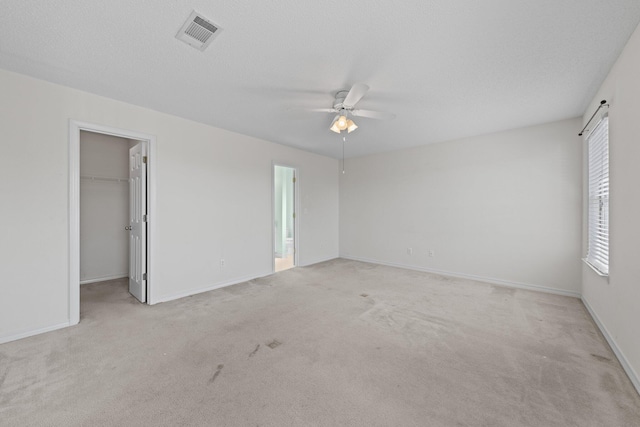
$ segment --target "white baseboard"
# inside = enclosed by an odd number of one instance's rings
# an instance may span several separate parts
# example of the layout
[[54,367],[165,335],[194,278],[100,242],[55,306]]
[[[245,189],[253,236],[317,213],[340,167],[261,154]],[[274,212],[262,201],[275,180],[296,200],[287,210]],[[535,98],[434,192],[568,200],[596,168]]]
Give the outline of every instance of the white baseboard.
[[274,273],[269,272],[264,274],[254,275],[233,279],[229,281],[215,284],[182,292],[166,295],[156,298],[149,303],[152,305],[159,303],[166,302],[190,296],[238,284],[273,274]]
[[20,332],[20,333],[3,336],[0,336],[0,344],[1,344],[21,339],[40,334],[56,330],[70,326],[70,324],[68,321],[62,323],[32,330]]
[[80,281],[80,285],[97,282],[100,282],[112,280],[124,278],[125,278],[129,277],[127,273],[124,273],[116,275],[85,279]]
[[604,325],[600,320],[596,313],[583,295],[581,300],[608,343],[622,366],[624,370],[639,394],[640,394],[640,378],[630,364],[612,336]]
[[441,275],[484,282],[500,286],[536,291],[571,297],[580,298],[581,296],[580,292],[548,287],[544,286],[511,281],[462,273],[453,272],[442,270],[434,269],[381,261],[377,260],[346,255],[342,255],[339,257],[346,259],[382,265],[407,269]]

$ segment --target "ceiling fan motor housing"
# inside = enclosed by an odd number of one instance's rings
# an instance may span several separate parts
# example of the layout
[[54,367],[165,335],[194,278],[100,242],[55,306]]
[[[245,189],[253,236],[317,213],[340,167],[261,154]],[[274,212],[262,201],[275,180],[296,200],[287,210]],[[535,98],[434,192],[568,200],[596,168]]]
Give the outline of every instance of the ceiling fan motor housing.
[[333,106],[334,109],[338,111],[344,109],[346,109],[343,104],[346,97],[349,92],[348,90],[343,90],[336,93],[335,100]]

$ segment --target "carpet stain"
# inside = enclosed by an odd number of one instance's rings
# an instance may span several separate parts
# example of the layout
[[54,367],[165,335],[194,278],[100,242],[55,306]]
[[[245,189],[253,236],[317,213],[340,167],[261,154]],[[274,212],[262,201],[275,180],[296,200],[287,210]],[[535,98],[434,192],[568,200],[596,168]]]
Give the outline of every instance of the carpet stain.
[[217,366],[217,369],[213,376],[210,378],[209,382],[210,384],[214,382],[216,380],[224,366],[225,365],[221,364]]
[[359,295],[362,297],[368,297],[369,295],[365,293]]
[[254,350],[250,353],[248,357],[251,357],[255,355],[258,351],[260,347],[260,344],[258,344]]
[[591,356],[595,358],[597,360],[603,362],[610,362],[611,360],[610,358],[603,356],[602,356],[595,354],[591,354]]
[[266,345],[272,349],[274,349],[282,344],[278,341],[276,340],[274,340],[267,344]]

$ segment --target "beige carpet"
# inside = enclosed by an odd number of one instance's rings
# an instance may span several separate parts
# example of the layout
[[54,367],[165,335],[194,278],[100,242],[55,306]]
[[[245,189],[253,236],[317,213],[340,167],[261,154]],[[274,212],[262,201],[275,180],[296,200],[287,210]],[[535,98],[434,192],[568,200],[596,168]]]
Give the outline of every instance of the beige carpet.
[[4,426],[50,425],[55,426],[171,426],[194,425],[221,426],[640,426],[640,398],[579,300],[345,260],[335,260],[310,267],[297,268],[262,279],[155,306],[141,305],[128,295],[124,281],[82,286],[81,325],[0,346],[0,424]]

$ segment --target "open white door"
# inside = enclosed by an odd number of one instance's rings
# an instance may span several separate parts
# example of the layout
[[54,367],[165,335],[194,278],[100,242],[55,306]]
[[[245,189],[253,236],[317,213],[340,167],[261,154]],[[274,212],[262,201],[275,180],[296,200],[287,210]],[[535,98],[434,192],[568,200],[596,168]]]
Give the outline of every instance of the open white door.
[[130,154],[129,161],[130,224],[129,225],[130,234],[129,255],[129,292],[141,302],[146,302],[146,217],[147,213],[146,204],[146,143],[140,142],[129,150]]

